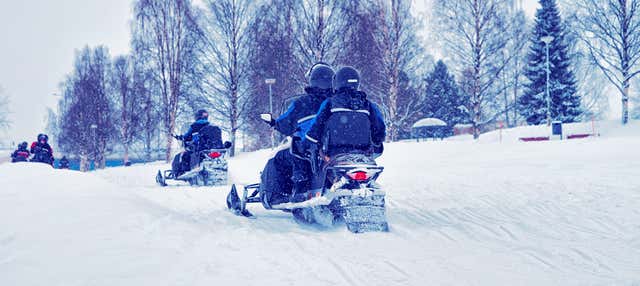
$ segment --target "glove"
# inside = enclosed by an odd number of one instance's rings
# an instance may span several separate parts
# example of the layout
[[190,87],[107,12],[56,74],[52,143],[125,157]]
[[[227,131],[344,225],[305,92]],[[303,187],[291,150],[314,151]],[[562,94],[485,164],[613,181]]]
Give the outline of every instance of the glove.
[[271,127],[275,126],[276,122],[271,114],[263,113],[265,114],[260,114],[260,119],[264,122],[271,126]]
[[273,119],[269,120],[271,121],[263,121],[266,123],[271,127],[274,127],[276,125],[276,121]]
[[305,139],[302,140],[300,146],[303,154],[307,153],[312,154],[317,150],[318,146],[317,144],[305,138]]
[[373,153],[376,154],[382,154],[384,150],[383,143],[379,143],[378,145],[373,144]]

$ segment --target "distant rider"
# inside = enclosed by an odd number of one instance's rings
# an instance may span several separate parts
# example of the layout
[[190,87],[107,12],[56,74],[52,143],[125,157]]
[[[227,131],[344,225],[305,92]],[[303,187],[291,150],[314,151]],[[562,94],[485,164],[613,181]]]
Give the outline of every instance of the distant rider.
[[45,163],[49,164],[53,166],[54,159],[52,147],[48,143],[48,135],[44,134],[39,134],[36,141],[31,144],[30,150],[34,157],[30,160],[37,162]]
[[224,148],[222,141],[220,128],[209,123],[208,118],[208,111],[201,109],[195,113],[195,122],[191,124],[187,132],[182,135],[176,136],[176,139],[189,143],[192,147],[191,149],[187,148],[182,154],[180,169],[179,172],[185,172],[191,170],[191,156],[202,150],[211,149],[219,149]]
[[62,169],[68,169],[70,168],[69,163],[69,161],[66,156],[64,156],[60,159],[59,164],[59,168]]
[[27,148],[28,144],[27,142],[23,142],[18,145],[18,149],[14,151],[11,156],[12,160],[12,162],[24,162],[28,161],[30,154],[29,150]]

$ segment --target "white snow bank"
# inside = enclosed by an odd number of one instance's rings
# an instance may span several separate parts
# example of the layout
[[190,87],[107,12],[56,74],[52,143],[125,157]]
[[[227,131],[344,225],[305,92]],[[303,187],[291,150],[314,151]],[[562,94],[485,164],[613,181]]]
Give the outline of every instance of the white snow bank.
[[414,123],[412,127],[415,128],[423,127],[442,126],[447,126],[447,123],[441,120],[442,119],[432,118],[423,118]]
[[[0,285],[391,285],[632,285],[640,283],[640,149],[640,134],[631,129],[602,131],[603,137],[586,140],[554,141],[539,143],[481,144],[471,141],[404,142],[386,145],[386,152],[378,162],[386,168],[379,179],[387,194],[388,216],[391,232],[354,235],[341,226],[326,230],[296,224],[288,213],[263,211],[259,205],[249,207],[259,218],[252,220],[235,216],[226,210],[225,197],[229,187],[194,188],[181,184],[162,189],[154,184],[155,171],[169,166],[161,163],[109,169],[88,173],[52,169],[44,164],[0,164]],[[230,162],[231,182],[255,183],[270,150],[238,156]]]
[[[623,126],[619,121],[600,121],[562,124],[564,139],[571,135],[575,135],[586,134],[605,137],[619,137],[640,136],[640,121],[636,120],[631,120],[628,124]],[[478,142],[488,143],[499,142],[502,135],[502,142],[517,142],[520,138],[527,137],[546,137],[551,135],[551,127],[544,125],[524,126],[513,128],[493,131],[481,134]],[[465,141],[472,140],[472,135],[461,135],[448,138],[445,140],[454,141]]]
[[8,150],[0,150],[0,164],[8,162],[11,162],[11,157],[12,151]]

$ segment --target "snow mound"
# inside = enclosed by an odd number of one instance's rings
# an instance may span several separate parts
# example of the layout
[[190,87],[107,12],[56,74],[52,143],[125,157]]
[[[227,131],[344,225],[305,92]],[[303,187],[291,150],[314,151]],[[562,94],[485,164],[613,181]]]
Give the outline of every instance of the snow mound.
[[447,126],[447,123],[440,119],[434,118],[423,118],[414,123],[412,127],[415,128],[423,127],[442,126]]
[[[632,120],[626,125],[621,125],[619,121],[600,121],[590,122],[570,123],[562,125],[563,133],[565,138],[571,135],[582,135],[584,134],[593,135],[593,137],[631,137],[640,136],[640,121],[636,120]],[[551,127],[544,125],[524,126],[512,128],[507,128],[500,130],[496,130],[481,134],[478,142],[485,143],[492,143],[499,142],[502,138],[502,142],[518,142],[520,138],[529,137],[546,137],[551,135]],[[472,135],[461,135],[448,138],[449,141],[466,141],[473,140]]]

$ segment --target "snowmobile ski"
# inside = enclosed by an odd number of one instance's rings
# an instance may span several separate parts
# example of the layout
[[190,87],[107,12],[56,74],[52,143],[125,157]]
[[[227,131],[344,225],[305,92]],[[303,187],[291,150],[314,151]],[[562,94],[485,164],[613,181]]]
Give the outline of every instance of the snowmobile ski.
[[168,186],[167,185],[166,181],[161,171],[159,170],[156,176],[156,181],[160,186],[164,187]]
[[244,199],[241,199],[237,193],[237,189],[234,183],[230,192],[227,197],[227,206],[229,210],[233,213],[238,216],[242,216],[250,218],[256,218],[253,214],[246,209],[246,197],[247,189],[245,188],[243,195]]

